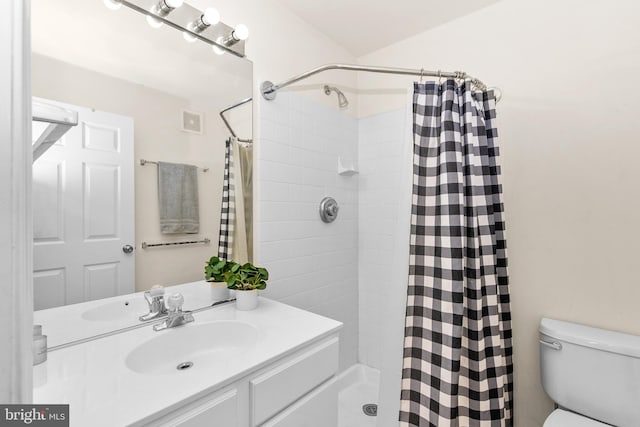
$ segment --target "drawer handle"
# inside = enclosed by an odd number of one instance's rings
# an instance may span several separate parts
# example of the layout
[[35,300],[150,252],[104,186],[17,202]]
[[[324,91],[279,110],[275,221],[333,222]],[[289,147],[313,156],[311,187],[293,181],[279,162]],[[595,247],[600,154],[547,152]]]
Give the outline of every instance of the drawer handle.
[[558,342],[548,342],[543,340],[539,340],[540,344],[551,348],[555,350],[562,350],[562,344]]

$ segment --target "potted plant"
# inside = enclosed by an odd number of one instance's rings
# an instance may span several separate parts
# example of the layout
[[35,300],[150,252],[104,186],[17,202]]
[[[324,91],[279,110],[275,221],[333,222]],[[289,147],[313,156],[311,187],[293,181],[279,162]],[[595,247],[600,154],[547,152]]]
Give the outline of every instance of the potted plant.
[[251,310],[257,307],[258,302],[257,297],[257,291],[267,288],[266,287],[269,276],[268,271],[264,268],[255,266],[249,262],[242,265],[236,264],[230,268],[227,272],[223,274],[228,288],[236,291],[236,308],[239,310]]
[[229,298],[229,293],[226,282],[225,275],[230,272],[236,266],[240,267],[238,264],[232,261],[227,261],[216,256],[212,256],[205,265],[205,269],[204,272],[206,281],[210,283],[211,287],[211,292],[213,301],[225,300]]

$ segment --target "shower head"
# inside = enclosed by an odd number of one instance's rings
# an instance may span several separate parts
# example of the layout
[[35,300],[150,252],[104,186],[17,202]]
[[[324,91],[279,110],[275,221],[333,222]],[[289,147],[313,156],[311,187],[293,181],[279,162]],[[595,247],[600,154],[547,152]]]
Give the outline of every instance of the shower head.
[[326,95],[330,95],[332,91],[336,92],[337,96],[338,96],[339,108],[343,109],[348,107],[349,103],[349,102],[344,94],[341,90],[336,87],[327,85],[324,86],[324,91]]

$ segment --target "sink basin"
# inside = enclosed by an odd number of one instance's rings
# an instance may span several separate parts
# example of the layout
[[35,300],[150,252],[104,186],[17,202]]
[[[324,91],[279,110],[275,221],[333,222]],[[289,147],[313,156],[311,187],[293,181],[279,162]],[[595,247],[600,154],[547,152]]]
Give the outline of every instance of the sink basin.
[[81,318],[85,320],[102,322],[111,321],[116,321],[130,319],[133,323],[138,320],[139,316],[148,312],[148,304],[141,298],[131,298],[133,299],[121,300],[103,304],[85,311],[81,314]]
[[237,321],[215,321],[206,323],[192,323],[168,330],[160,331],[157,336],[135,348],[127,355],[125,363],[130,370],[142,374],[167,374],[178,373],[182,371],[196,369],[200,366],[215,364],[223,366],[228,358],[233,357],[251,348],[258,340],[259,332],[256,327],[248,323]]

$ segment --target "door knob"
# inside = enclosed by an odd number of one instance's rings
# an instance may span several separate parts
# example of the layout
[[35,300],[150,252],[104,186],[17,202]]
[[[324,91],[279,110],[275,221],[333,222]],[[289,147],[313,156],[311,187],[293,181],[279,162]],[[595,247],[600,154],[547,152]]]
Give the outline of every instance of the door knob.
[[129,245],[124,245],[122,249],[125,254],[131,254],[134,250],[133,246]]

